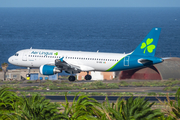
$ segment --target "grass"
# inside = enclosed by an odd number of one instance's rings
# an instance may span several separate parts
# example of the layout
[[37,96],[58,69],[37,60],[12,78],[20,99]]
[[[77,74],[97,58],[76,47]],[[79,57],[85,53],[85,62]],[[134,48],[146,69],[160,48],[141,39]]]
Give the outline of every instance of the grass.
[[[180,85],[180,80],[170,79],[171,80],[153,81],[114,81],[102,81],[84,82],[70,82],[66,80],[56,81],[47,80],[45,81],[1,81],[0,83],[0,87],[11,87],[13,91],[14,90],[44,90],[48,89],[53,90],[84,90],[103,89],[119,89],[122,87],[165,87],[164,90],[165,91],[176,91]],[[32,86],[26,86],[22,85],[25,83],[32,84]],[[34,83],[38,83],[38,88],[33,86]]]

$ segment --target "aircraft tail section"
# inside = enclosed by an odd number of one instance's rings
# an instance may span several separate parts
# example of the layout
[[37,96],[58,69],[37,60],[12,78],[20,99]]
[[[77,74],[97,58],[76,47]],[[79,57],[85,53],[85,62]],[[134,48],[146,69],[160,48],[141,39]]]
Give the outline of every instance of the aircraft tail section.
[[155,53],[157,46],[158,41],[161,30],[161,28],[153,28],[143,40],[133,52],[132,55],[134,54],[135,55],[139,55],[150,56],[154,56],[155,54]]

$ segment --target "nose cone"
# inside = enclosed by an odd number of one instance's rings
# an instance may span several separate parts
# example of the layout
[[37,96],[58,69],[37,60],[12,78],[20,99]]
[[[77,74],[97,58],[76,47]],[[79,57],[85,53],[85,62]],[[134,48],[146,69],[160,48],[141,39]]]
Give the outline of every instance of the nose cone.
[[13,60],[12,55],[8,60],[8,62],[12,64],[13,62]]

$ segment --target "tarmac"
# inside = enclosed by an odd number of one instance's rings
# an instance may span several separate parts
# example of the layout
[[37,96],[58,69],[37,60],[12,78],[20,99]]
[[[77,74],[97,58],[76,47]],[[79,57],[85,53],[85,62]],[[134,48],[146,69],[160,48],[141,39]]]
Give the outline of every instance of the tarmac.
[[85,90],[18,90],[16,91],[21,91],[36,92],[107,92],[105,93],[112,92],[138,92],[136,93],[140,92],[138,93],[145,92],[151,92],[160,93],[158,92],[165,93],[176,93],[176,91],[166,91],[162,90],[166,87],[122,87],[118,89],[101,89]]
[[[48,99],[49,99],[53,102],[65,102],[65,96],[45,96],[47,100]],[[166,97],[157,97],[151,96],[153,97],[145,97],[145,100],[147,100],[151,102],[159,102],[159,100],[163,101],[165,100],[167,101]],[[103,102],[106,101],[106,96],[90,96],[90,97],[95,99],[99,102]],[[120,96],[107,96],[108,100],[111,102],[116,102],[119,97]],[[75,96],[67,96],[67,98],[69,102],[73,102]],[[121,96],[121,98],[126,100],[131,97],[129,96]],[[170,97],[169,96],[170,100],[175,100],[175,97]],[[135,96],[133,97],[134,99],[139,97],[140,96]],[[79,99],[78,98],[78,96],[77,96],[75,100]]]

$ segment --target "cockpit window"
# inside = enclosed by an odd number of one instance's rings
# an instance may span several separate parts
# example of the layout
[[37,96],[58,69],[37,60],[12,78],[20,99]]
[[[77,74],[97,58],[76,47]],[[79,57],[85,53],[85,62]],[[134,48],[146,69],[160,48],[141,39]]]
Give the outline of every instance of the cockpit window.
[[20,54],[16,53],[15,56],[18,56]]

